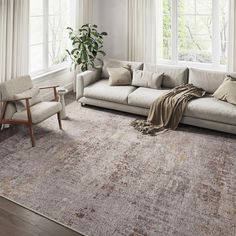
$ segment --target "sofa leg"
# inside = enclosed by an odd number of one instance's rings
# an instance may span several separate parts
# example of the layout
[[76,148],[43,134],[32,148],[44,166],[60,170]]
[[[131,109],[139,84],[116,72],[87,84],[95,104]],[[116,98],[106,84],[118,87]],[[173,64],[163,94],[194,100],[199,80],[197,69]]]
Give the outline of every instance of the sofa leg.
[[29,124],[29,131],[32,145],[32,147],[35,147],[35,139],[33,129],[33,125],[31,124]]
[[60,116],[60,112],[58,112],[57,115],[59,127],[62,131],[62,125]]

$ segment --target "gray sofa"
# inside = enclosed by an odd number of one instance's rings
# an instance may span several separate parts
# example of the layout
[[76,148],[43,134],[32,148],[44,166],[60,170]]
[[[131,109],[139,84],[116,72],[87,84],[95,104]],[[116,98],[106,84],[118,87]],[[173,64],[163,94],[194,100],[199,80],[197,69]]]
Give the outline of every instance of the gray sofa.
[[[221,72],[171,66],[158,65],[143,63],[120,61],[111,60],[105,63],[101,71],[88,71],[78,74],[76,78],[76,99],[81,103],[127,112],[147,116],[149,111],[150,106],[156,98],[165,92],[175,87],[184,83],[190,83],[205,90],[209,94],[205,97],[192,100],[188,104],[183,117],[180,123],[231,133],[236,134],[236,106],[226,102],[218,100],[211,96],[223,81],[226,75],[229,74],[235,77],[236,74]],[[141,69],[156,72],[164,72],[164,78],[162,84],[162,89],[154,89],[141,87],[127,86],[108,86],[108,78],[107,67],[118,67],[128,63],[131,65],[132,70],[137,69]]]

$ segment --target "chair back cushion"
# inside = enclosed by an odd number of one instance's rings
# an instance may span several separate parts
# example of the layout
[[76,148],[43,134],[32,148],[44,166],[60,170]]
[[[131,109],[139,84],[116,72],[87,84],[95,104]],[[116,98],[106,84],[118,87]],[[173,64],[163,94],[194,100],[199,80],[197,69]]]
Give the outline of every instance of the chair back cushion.
[[[13,97],[15,99],[19,99],[29,97],[31,97],[31,99],[29,99],[29,105],[32,106],[40,102],[42,102],[42,100],[40,96],[40,89],[38,88],[32,88],[27,90],[22,93],[15,94]],[[19,100],[15,102],[16,106],[16,108],[17,112],[20,112],[26,109],[26,101],[24,100]]]
[[173,88],[180,85],[185,84],[188,82],[188,68],[184,67],[177,67],[177,66],[150,64],[146,63],[145,62],[143,71],[147,71],[159,73],[164,73],[164,76],[162,82],[162,87],[167,88]]
[[32,81],[30,77],[31,76],[26,75],[26,76],[17,77],[17,78],[10,80],[6,82],[0,84],[0,92],[3,100],[6,99],[11,98],[16,94],[21,93],[27,90],[32,88],[33,86]]
[[[32,81],[30,77],[31,76],[25,75],[27,76],[22,76],[8,81],[0,84],[0,96],[2,100],[8,99],[11,98],[16,94],[21,93],[33,87]],[[11,119],[13,115],[16,111],[16,107],[15,107],[14,103],[9,103],[9,104],[6,111],[5,118],[7,119]]]

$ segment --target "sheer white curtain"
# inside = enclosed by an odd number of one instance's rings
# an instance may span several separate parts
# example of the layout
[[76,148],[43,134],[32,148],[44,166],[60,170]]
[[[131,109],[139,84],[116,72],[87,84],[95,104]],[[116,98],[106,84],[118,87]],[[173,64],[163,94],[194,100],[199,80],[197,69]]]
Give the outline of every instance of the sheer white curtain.
[[84,24],[89,23],[93,23],[93,0],[76,0],[76,4],[75,25],[76,29],[78,29]]
[[134,61],[143,61],[155,63],[158,57],[158,47],[159,43],[158,30],[160,22],[159,20],[160,16],[158,13],[159,9],[159,0],[128,0],[128,32],[129,30],[128,39],[128,59]]
[[230,6],[229,23],[229,42],[228,65],[228,71],[232,71],[236,72],[236,4],[235,0],[230,0]]
[[27,74],[28,72],[28,44],[29,20],[29,0],[0,0],[0,82],[3,82],[20,75]]

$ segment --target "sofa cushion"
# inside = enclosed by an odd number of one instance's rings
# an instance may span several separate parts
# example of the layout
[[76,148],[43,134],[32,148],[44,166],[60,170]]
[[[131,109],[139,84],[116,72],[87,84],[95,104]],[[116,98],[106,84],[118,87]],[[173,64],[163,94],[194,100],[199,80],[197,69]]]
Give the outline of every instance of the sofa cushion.
[[132,84],[133,86],[142,87],[152,88],[156,89],[160,89],[161,87],[163,77],[164,73],[159,73],[146,71],[138,70],[134,70],[133,75]]
[[[32,119],[33,124],[35,124],[39,123],[43,121],[60,111],[62,107],[60,102],[41,102],[37,104],[30,107]],[[25,110],[21,112],[17,112],[13,115],[13,119],[28,120],[27,113],[27,111]]]
[[132,73],[134,69],[142,70],[143,68],[143,64],[144,63],[140,62],[124,61],[112,59],[104,59],[103,64],[102,72],[102,76],[100,77],[107,78],[109,77],[109,72],[108,74],[107,68],[117,68],[125,66],[130,65],[131,69],[131,71]]
[[126,67],[112,68],[107,67],[109,68],[107,68],[109,75],[109,85],[112,86],[118,86],[127,85],[131,85],[132,80],[131,76],[130,69]]
[[149,71],[153,72],[164,73],[163,81],[162,82],[162,86],[168,88],[173,88],[182,84],[186,84],[188,81],[188,68],[184,67],[180,67],[163,65],[151,64],[145,63],[144,66],[144,71]]
[[185,111],[184,116],[207,120],[212,121],[229,124],[234,125],[236,125],[236,106],[226,102],[217,99],[213,97],[202,97],[204,98],[200,98],[192,100],[188,103]]
[[224,81],[215,92],[213,95],[216,98],[220,100],[228,102],[232,104],[236,105],[236,79],[232,77],[228,76],[227,76]]
[[224,80],[226,76],[226,73],[224,72],[217,71],[203,70],[192,68],[191,67],[189,74],[189,82],[197,87],[204,89],[206,92],[210,93],[214,93],[219,86],[221,85]]
[[128,98],[128,104],[131,105],[140,107],[145,108],[150,108],[151,104],[161,95],[171,90],[166,89],[162,89],[156,90],[158,89],[144,88],[140,87],[130,94]]
[[128,95],[136,89],[135,87],[131,86],[110,86],[108,82],[108,79],[103,79],[99,81],[91,85],[90,85],[84,89],[84,96],[86,97],[98,99],[108,101],[115,102],[123,104],[127,104],[128,100]]

